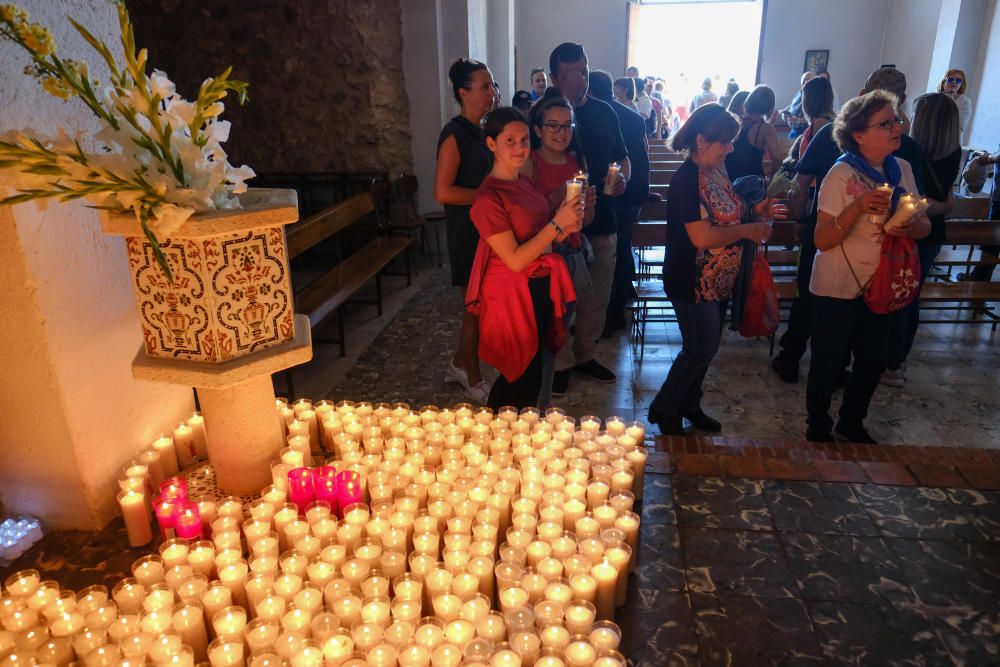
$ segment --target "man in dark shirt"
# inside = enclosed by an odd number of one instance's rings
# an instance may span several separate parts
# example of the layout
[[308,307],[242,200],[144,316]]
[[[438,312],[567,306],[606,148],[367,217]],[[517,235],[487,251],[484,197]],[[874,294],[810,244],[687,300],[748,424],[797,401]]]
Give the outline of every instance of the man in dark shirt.
[[[812,267],[816,252],[814,237],[819,191],[823,180],[842,152],[834,140],[832,134],[834,123],[829,123],[816,132],[796,167],[800,197],[793,204],[793,214],[804,223],[800,229],[802,242],[797,270],[797,296],[792,302],[787,329],[780,341],[781,350],[772,362],[772,367],[785,382],[797,383],[799,366],[810,336],[812,303],[809,289]],[[904,74],[893,67],[882,67],[871,74],[859,95],[878,89],[886,90],[898,96],[900,107],[905,100],[906,79]],[[924,157],[921,148],[910,136],[902,134],[900,147],[893,155],[909,162],[919,193],[924,193],[923,173]],[[805,204],[810,183],[814,178],[815,184],[810,210],[807,215]]]
[[[616,264],[617,225],[613,199],[623,194],[632,171],[617,115],[609,105],[599,100],[588,97],[589,79],[588,61],[583,46],[568,42],[556,47],[550,55],[550,74],[553,85],[574,107],[577,136],[582,144],[590,181],[597,189],[594,221],[583,229],[593,249],[594,261],[590,268],[591,288],[578,290],[576,305],[576,327],[573,341],[564,345],[557,357],[552,394],[558,396],[566,393],[571,369],[600,382],[615,382],[616,375],[595,360],[596,347],[603,330]],[[619,176],[608,184],[611,194],[605,194],[605,179],[612,161],[620,164]]]
[[590,73],[589,95],[610,105],[617,115],[631,166],[631,176],[624,192],[615,202],[615,212],[617,220],[617,243],[616,264],[610,300],[607,311],[604,337],[611,337],[612,333],[626,328],[625,312],[628,301],[636,297],[632,283],[634,271],[631,243],[633,226],[638,219],[642,204],[647,200],[649,192],[649,162],[645,125],[640,115],[614,99],[612,76],[605,71],[595,70]]

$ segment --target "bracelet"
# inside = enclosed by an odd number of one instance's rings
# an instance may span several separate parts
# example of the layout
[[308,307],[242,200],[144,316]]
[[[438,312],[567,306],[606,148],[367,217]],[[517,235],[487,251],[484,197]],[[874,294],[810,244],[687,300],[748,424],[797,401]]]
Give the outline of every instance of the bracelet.
[[564,232],[561,226],[556,223],[555,220],[550,220],[548,224],[552,225],[556,230],[557,232],[557,236],[560,236],[564,234]]

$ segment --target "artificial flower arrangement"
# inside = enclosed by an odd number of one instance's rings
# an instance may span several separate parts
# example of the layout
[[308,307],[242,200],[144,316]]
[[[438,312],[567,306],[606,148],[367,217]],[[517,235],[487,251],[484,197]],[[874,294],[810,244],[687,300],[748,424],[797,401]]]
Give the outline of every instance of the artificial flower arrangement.
[[27,13],[15,5],[0,5],[0,35],[24,49],[32,59],[24,72],[37,78],[48,93],[63,99],[78,98],[101,119],[103,127],[92,137],[71,137],[61,128],[53,138],[30,129],[0,133],[0,184],[17,192],[1,200],[0,204],[14,204],[31,200],[53,198],[63,201],[84,198],[97,208],[120,212],[134,211],[160,267],[172,282],[172,274],[160,245],[194,213],[241,207],[237,195],[246,190],[245,181],[255,175],[248,166],[231,167],[221,146],[228,137],[231,123],[218,119],[224,108],[222,101],[232,90],[241,104],[246,100],[248,83],[230,79],[231,68],[203,82],[193,103],[179,96],[173,83],[159,69],[146,76],[147,50],[136,51],[132,26],[123,0],[116,0],[124,63],[122,69],[106,44],[70,17],[71,24],[105,62],[110,72],[110,85],[104,86],[91,76],[86,62],[59,58],[51,33],[43,26],[30,22]]

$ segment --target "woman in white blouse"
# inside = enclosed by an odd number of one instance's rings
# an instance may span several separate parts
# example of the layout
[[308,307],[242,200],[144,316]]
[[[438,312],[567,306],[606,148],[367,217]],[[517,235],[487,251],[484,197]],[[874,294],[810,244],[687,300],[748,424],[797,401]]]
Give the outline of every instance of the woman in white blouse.
[[[809,287],[813,297],[811,359],[807,390],[807,440],[825,442],[837,440],[874,444],[863,423],[886,362],[890,329],[890,316],[872,313],[862,297],[878,266],[885,233],[921,239],[930,232],[930,222],[923,213],[888,231],[882,227],[903,192],[918,193],[911,167],[907,162],[892,155],[900,146],[903,121],[899,113],[897,96],[879,89],[847,101],[834,122],[833,137],[844,152],[822,182],[818,200],[817,224],[814,237],[817,250]],[[845,390],[836,428],[828,412],[847,350],[854,354],[853,374]],[[884,182],[894,187],[890,190],[875,187]]]
[[960,140],[964,140],[965,131],[971,119],[972,111],[972,104],[970,98],[965,95],[967,88],[967,78],[965,72],[960,69],[949,69],[938,85],[938,91],[949,95],[957,105],[959,112]]

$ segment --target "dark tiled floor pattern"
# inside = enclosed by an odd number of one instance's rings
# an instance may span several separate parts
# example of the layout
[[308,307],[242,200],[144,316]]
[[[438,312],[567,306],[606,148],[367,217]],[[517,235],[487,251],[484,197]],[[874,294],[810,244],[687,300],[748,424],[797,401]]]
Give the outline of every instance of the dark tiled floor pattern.
[[[617,614],[624,631],[624,651],[636,667],[672,665],[1000,665],[1000,492],[814,481],[738,479],[653,472],[666,462],[654,456],[645,483],[638,570],[631,578],[627,603]],[[31,567],[75,590],[94,583],[112,584],[125,574],[133,560],[148,550],[128,548],[119,519],[101,533],[69,532],[49,535],[0,575]]]

